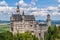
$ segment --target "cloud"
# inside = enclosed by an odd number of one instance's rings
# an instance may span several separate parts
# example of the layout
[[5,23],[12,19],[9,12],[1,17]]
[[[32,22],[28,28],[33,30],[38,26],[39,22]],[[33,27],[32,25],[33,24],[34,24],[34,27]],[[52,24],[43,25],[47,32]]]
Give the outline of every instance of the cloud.
[[58,7],[50,6],[47,8],[47,10],[50,15],[54,15],[58,14]]
[[60,4],[57,6],[60,7]]
[[35,0],[32,0],[31,3],[33,5],[35,5],[35,3],[36,5]]
[[37,8],[33,6],[37,3],[34,2],[39,0],[31,0],[31,4],[28,4],[26,3],[22,0],[20,0],[20,1],[16,3],[16,5],[19,4],[20,6],[20,12],[23,12],[24,9],[25,14],[31,14],[32,11],[37,11]]
[[0,6],[7,6],[8,5],[5,1],[1,1],[0,4]]
[[30,8],[35,6],[37,1],[39,0],[31,0],[31,3],[29,4],[24,2],[24,0],[20,0],[20,1],[15,4],[15,5],[19,4],[20,6],[21,7],[26,8]]
[[50,6],[46,8],[35,8],[35,7],[30,10],[32,10],[31,14],[33,15],[37,15],[46,16],[47,14],[54,15],[60,15],[58,12],[58,7]]
[[60,0],[57,1],[60,2]]
[[0,20],[10,20],[10,17],[12,13],[15,13],[16,9],[16,7],[12,7],[6,6],[8,7],[4,6],[0,6]]
[[31,13],[33,15],[37,15],[46,16],[47,14],[47,13],[46,9],[42,8],[36,11]]
[[[31,3],[32,4],[28,4],[26,3],[22,0],[20,0],[20,1],[16,3],[16,5],[19,4],[20,6],[20,15],[23,11],[23,9],[26,15],[27,15],[31,14],[29,15],[36,15],[34,16],[38,15],[36,16],[46,17],[47,14],[53,15],[51,16],[53,17],[57,15],[60,15],[60,13],[58,13],[58,7],[50,6],[46,8],[38,8],[33,6],[37,4],[36,3],[35,4],[36,0],[32,0]],[[11,14],[14,13],[15,15],[16,11],[16,7],[9,7],[7,3],[5,1],[1,1],[3,2],[0,2],[0,5],[2,5],[4,6],[0,6],[0,16],[2,20],[4,20],[2,18],[5,18],[10,19]],[[1,17],[2,15],[3,17]],[[34,7],[31,7],[32,6]]]
[[28,6],[27,3],[26,3],[22,0],[21,0],[15,4],[17,5],[18,3],[21,7],[25,7]]
[[52,10],[56,10],[57,8],[58,7],[50,6],[46,9]]
[[[2,14],[9,14],[9,12],[13,12],[14,12],[15,8],[16,7],[10,7],[6,6],[8,7],[2,6],[4,7],[0,6],[0,12],[2,12]],[[11,14],[12,13],[10,13],[10,14]]]
[[[30,13],[32,15],[38,16],[39,19],[42,17],[42,19],[45,18],[47,14],[49,14],[52,15],[53,18],[55,18],[56,17],[56,15],[60,15],[56,10],[58,9],[56,7],[48,7],[48,8],[37,8],[37,7],[34,7],[34,8],[28,8],[28,9],[27,8],[20,8],[20,12],[23,12],[23,9],[24,9],[24,11],[26,15],[29,15]],[[16,13],[16,7],[9,7],[9,6],[6,7],[4,6],[4,7],[2,7],[0,6],[0,18],[1,16],[4,16],[1,18],[3,20],[2,18],[6,18],[4,19],[5,21],[7,19],[10,20],[10,17],[13,12],[15,14]],[[48,10],[51,10],[50,12]],[[51,11],[52,11],[52,12]],[[51,12],[51,13],[50,12]]]
[[57,12],[53,12],[52,15],[57,15],[59,13]]

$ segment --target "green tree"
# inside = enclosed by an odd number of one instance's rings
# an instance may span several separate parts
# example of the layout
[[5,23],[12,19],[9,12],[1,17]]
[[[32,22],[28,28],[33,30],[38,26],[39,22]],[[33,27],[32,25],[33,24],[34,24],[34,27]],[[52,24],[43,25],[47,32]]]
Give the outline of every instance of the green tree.
[[54,40],[54,34],[53,36],[54,32],[54,27],[49,27],[48,30],[48,32],[46,36],[46,40]]
[[60,25],[59,27],[53,26],[55,27],[50,27],[48,28],[48,32],[46,36],[46,40],[58,40],[59,39],[60,40]]
[[57,33],[57,38],[60,39],[60,26],[58,26]]
[[38,40],[38,38],[34,35],[30,34],[32,33],[28,31],[24,33],[20,33],[19,35],[19,33],[13,37],[16,37],[13,39],[18,40]]
[[7,31],[7,32],[0,33],[0,39],[3,40],[13,40],[13,36],[12,33]]

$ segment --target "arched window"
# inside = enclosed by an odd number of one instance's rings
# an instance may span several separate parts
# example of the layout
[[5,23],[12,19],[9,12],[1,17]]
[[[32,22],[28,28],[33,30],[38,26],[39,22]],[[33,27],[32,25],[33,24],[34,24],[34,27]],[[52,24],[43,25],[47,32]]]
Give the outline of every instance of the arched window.
[[11,27],[11,31],[13,31],[13,27]]
[[31,27],[33,26],[31,25],[30,25]]
[[39,36],[41,36],[41,33],[39,33]]

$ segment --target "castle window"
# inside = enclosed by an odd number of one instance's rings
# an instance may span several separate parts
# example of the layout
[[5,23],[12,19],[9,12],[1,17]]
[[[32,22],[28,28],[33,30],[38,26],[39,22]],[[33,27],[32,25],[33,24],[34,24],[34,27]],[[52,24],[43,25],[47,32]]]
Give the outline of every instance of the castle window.
[[31,27],[33,26],[31,25],[30,25]]
[[12,26],[14,26],[12,22],[11,25]]
[[41,33],[39,33],[39,36],[41,36]]
[[30,24],[33,24],[33,21],[30,21]]
[[34,33],[34,31],[30,31],[33,33]]
[[13,31],[13,27],[11,27],[11,31]]

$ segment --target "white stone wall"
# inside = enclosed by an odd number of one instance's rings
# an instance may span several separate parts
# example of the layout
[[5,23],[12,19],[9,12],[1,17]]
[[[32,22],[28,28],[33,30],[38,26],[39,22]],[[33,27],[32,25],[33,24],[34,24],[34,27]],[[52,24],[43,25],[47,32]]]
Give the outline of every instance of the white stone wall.
[[34,25],[33,21],[29,22],[31,21],[28,22],[26,21],[24,22],[14,22],[13,25],[14,23],[13,30],[13,34],[19,32],[19,33],[23,33],[27,31],[33,31],[34,29]]
[[46,26],[47,27],[43,26],[42,27],[38,25],[36,26],[35,27],[35,22],[33,21],[27,21],[21,22],[23,21],[19,22],[13,22],[13,26],[14,24],[13,28],[13,32],[11,33],[15,34],[19,32],[19,33],[23,33],[27,31],[31,31],[35,36],[36,34],[36,37],[40,38],[40,37],[44,38],[44,32],[47,31],[48,27]]

